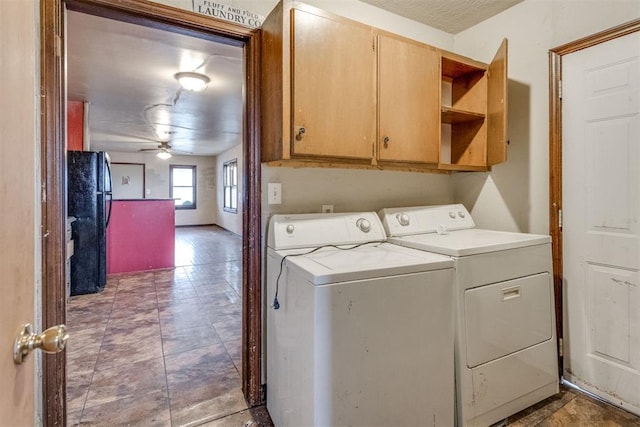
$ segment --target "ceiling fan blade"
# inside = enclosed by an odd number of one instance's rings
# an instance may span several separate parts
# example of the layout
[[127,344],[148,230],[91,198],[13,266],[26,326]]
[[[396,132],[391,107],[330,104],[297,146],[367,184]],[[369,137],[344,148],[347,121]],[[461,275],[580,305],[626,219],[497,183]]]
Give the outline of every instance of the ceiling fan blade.
[[157,151],[161,151],[161,149],[155,148],[151,149],[140,149],[137,151],[142,152],[146,152]]

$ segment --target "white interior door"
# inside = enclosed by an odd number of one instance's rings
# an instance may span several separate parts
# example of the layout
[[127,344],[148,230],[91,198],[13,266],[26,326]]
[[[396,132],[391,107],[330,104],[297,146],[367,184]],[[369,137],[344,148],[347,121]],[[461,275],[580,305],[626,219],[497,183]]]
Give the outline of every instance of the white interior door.
[[640,199],[640,105],[639,82],[640,33],[633,33],[563,57],[563,200],[564,330],[564,378],[628,410],[640,414]]

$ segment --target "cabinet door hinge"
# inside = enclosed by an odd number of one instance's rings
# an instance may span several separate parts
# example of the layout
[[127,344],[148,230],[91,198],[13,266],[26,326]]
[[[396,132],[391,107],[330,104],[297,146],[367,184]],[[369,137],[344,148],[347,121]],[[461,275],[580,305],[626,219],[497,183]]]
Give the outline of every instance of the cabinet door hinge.
[[559,338],[558,346],[559,346],[558,350],[560,358],[561,357],[563,357],[563,352],[564,354],[563,347],[563,338]]

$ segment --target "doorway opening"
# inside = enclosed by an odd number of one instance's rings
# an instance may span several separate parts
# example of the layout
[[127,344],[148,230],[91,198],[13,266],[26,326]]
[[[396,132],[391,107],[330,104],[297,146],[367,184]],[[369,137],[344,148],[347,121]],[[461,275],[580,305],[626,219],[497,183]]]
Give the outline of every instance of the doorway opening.
[[[260,377],[260,314],[261,310],[260,283],[260,173],[258,131],[258,31],[242,27],[166,6],[135,0],[114,3],[100,0],[57,0],[43,4],[41,24],[42,58],[41,73],[46,100],[43,104],[43,124],[43,181],[49,209],[43,209],[43,222],[55,237],[49,240],[52,251],[45,250],[43,260],[43,326],[66,322],[65,301],[64,267],[60,261],[64,254],[64,200],[65,166],[64,159],[65,139],[63,123],[65,114],[64,97],[65,73],[63,65],[65,24],[64,15],[65,5],[70,10],[160,29],[222,43],[233,44],[242,47],[245,73],[242,128],[243,174],[244,188],[240,196],[244,203],[242,226],[242,271],[241,275],[242,315],[241,387],[249,407],[260,404],[263,400]],[[65,389],[66,357],[62,354],[44,363],[44,412],[47,416],[47,423],[62,425],[66,412]]]

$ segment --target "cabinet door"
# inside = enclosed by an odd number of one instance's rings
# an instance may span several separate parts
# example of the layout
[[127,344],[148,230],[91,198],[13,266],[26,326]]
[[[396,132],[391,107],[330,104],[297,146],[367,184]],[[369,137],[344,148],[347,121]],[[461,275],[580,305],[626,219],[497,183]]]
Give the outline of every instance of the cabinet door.
[[504,162],[506,161],[507,153],[507,87],[508,43],[505,38],[488,68],[487,89],[487,165],[489,166]]
[[439,163],[440,95],[440,57],[435,48],[384,35],[379,35],[379,94],[378,103],[379,113],[378,158],[382,161],[407,161],[415,163]]
[[375,134],[375,96],[376,92],[374,36],[371,27],[341,21],[299,10],[294,10],[292,30],[292,129],[291,150],[294,155],[365,159],[372,159]]

